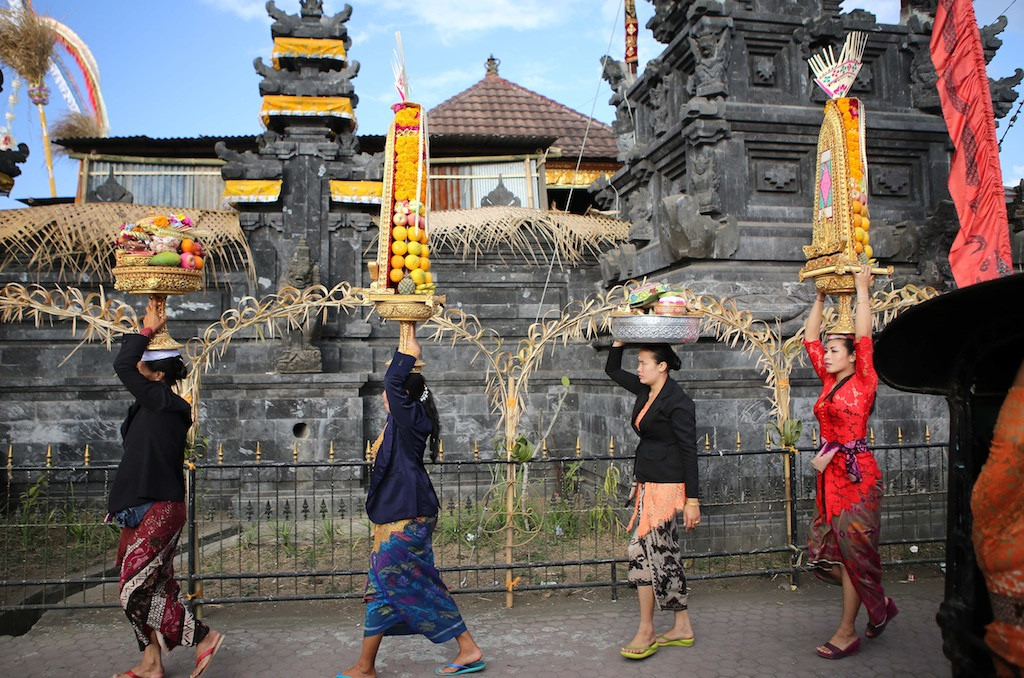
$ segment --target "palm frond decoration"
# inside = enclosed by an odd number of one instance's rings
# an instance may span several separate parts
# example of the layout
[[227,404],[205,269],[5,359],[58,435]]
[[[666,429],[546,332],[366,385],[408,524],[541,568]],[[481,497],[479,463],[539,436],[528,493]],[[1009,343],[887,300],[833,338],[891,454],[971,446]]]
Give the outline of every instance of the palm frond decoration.
[[[51,129],[51,134],[54,139],[89,138],[95,138],[103,136],[98,123],[94,117],[80,112],[69,112],[55,123]],[[66,154],[66,150],[58,146],[57,154]]]
[[44,20],[29,10],[0,10],[0,61],[11,67],[32,86],[37,87],[43,83],[55,46],[57,35],[53,28]]
[[599,254],[606,249],[627,239],[630,223],[599,215],[579,215],[516,207],[484,207],[471,209],[431,212],[429,224],[431,241],[434,251],[448,251],[464,259],[476,260],[483,254],[496,254],[504,260],[506,256],[520,258],[533,265],[546,265],[552,255],[562,265],[573,265],[582,262],[586,256]]
[[56,272],[60,281],[87,276],[97,276],[109,279],[115,250],[114,243],[120,224],[137,221],[145,217],[172,212],[190,217],[199,236],[212,254],[209,259],[210,275],[216,276],[217,270],[244,270],[255,280],[255,272],[247,240],[238,222],[237,212],[175,208],[117,203],[85,203],[42,206],[26,209],[0,211],[0,248],[4,253],[0,271],[16,265],[37,273]]
[[40,121],[43,145],[51,195],[56,198],[56,189],[49,132],[44,108],[49,99],[49,91],[44,85],[44,79],[52,57],[57,34],[49,23],[28,9],[14,10],[0,10],[0,60],[14,69],[29,85],[29,97],[36,106]]

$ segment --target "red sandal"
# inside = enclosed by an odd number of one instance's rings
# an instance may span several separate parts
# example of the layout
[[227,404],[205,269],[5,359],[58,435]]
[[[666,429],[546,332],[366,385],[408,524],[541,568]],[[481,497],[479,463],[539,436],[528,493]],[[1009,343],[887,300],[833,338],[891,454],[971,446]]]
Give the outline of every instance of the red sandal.
[[886,617],[880,624],[876,625],[868,622],[865,629],[865,636],[870,639],[874,639],[880,636],[889,622],[897,615],[899,611],[892,598],[886,597]]

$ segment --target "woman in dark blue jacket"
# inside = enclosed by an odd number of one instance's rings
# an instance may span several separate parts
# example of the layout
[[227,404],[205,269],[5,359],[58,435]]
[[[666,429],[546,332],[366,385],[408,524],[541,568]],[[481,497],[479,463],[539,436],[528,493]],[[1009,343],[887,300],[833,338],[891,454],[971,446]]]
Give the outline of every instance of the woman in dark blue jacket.
[[[669,346],[661,344],[639,346],[636,373],[622,370],[623,342],[614,342],[608,356],[606,372],[615,382],[636,396],[629,422],[640,439],[635,455],[634,474],[635,510],[628,529],[633,530],[628,548],[629,565],[628,580],[637,587],[640,610],[640,623],[634,639],[619,652],[628,659],[644,659],[665,646],[693,646],[694,634],[687,608],[687,588],[677,530],[677,516],[682,513],[685,530],[692,530],[700,523],[695,415],[695,404],[678,383],[669,377],[669,371],[681,368],[680,359]],[[674,611],[674,627],[658,635],[654,628],[654,608]]]
[[386,373],[383,403],[388,415],[384,430],[372,449],[374,459],[366,504],[367,515],[374,526],[374,539],[365,597],[366,615],[361,656],[354,666],[339,674],[337,678],[370,678],[376,676],[375,659],[383,636],[421,634],[437,644],[456,638],[460,650],[453,662],[436,669],[437,675],[457,675],[482,671],[485,666],[480,648],[469,633],[451,596],[434,565],[432,535],[436,525],[439,502],[423,463],[423,454],[428,442],[432,461],[436,461],[440,438],[440,424],[433,396],[420,373],[411,372],[422,349],[413,337],[407,353],[396,351]]

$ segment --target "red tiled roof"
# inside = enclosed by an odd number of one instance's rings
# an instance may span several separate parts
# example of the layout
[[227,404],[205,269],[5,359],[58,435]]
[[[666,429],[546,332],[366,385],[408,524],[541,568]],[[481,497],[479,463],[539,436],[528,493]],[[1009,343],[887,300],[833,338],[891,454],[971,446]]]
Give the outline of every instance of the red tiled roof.
[[[609,125],[600,122],[490,72],[481,81],[430,110],[428,116],[431,135],[464,135],[557,137],[554,146],[562,149],[564,156],[574,158],[579,154],[586,133],[585,158],[615,159],[617,153],[616,138]],[[588,120],[591,125],[587,133]]]

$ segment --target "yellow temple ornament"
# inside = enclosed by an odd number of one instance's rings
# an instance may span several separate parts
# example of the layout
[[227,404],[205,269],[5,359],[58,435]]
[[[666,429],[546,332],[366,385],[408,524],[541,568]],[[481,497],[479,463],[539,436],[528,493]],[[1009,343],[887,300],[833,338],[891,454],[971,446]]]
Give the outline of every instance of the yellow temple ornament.
[[819,87],[829,95],[817,145],[812,244],[802,247],[807,263],[799,272],[800,281],[813,277],[818,291],[839,296],[839,318],[833,331],[837,333],[853,333],[854,329],[851,295],[855,292],[853,273],[865,264],[871,265],[874,274],[892,275],[892,267],[877,268],[870,242],[870,215],[868,205],[867,165],[865,135],[865,108],[859,99],[845,96],[851,88],[860,69],[867,38],[866,34],[855,32],[848,35],[838,59],[831,48],[810,58],[809,64]]

